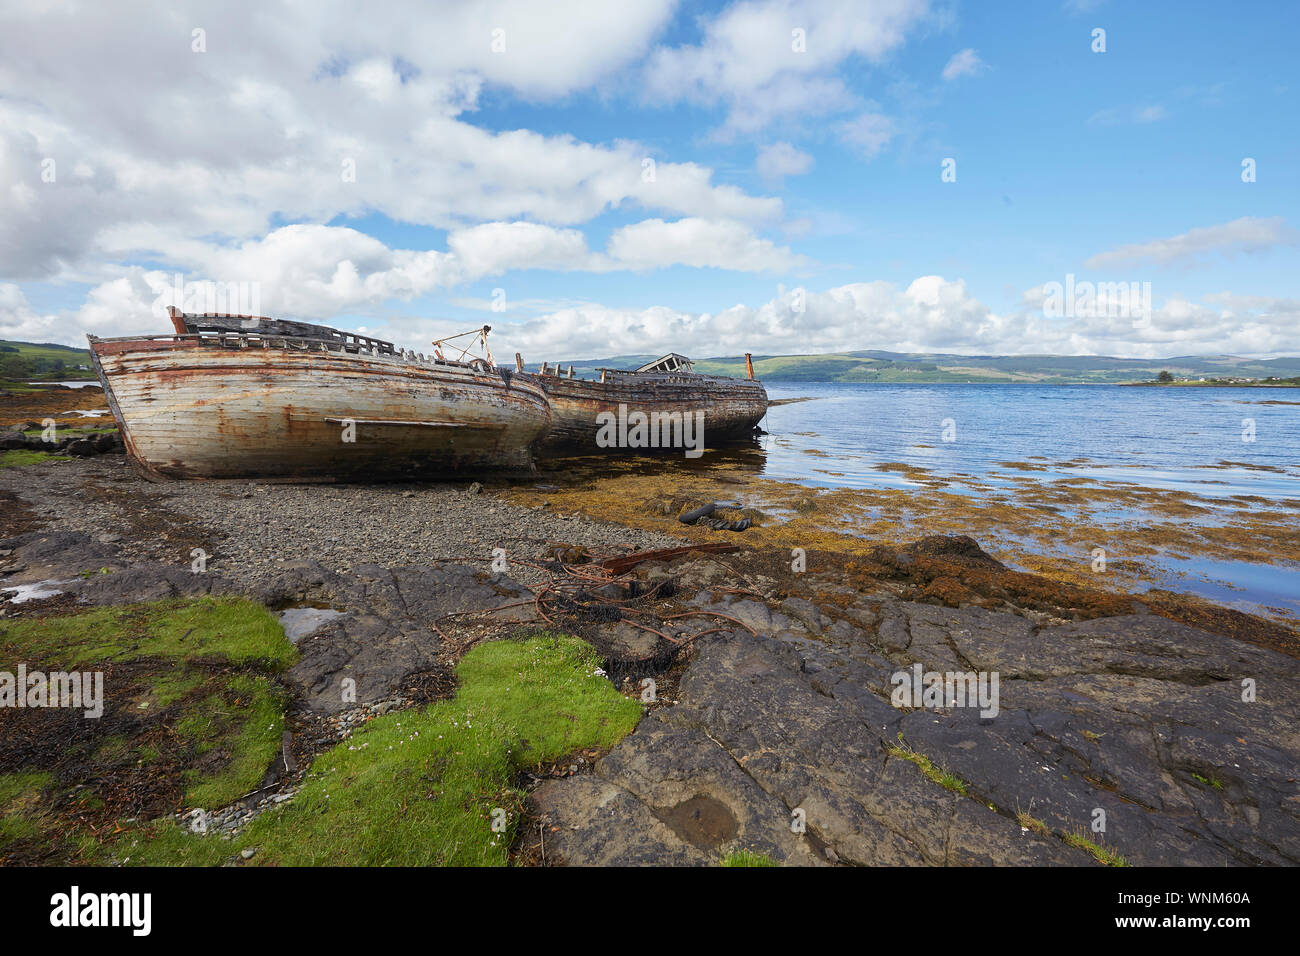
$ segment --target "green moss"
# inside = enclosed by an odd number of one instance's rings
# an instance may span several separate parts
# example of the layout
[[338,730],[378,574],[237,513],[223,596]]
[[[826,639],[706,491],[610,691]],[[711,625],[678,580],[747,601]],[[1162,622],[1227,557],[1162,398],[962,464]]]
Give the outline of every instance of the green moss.
[[[106,434],[115,434],[117,430],[116,426],[100,427],[89,427],[81,428],[64,425],[57,427],[54,435],[55,441],[62,441],[66,439],[79,439],[86,438],[93,439]],[[21,433],[28,438],[44,439],[47,433],[44,426],[25,430]]]
[[1207,786],[1213,787],[1214,789],[1223,790],[1223,785],[1221,781],[1214,777],[1207,777],[1194,772],[1190,775],[1198,781]]
[[297,660],[297,651],[285,637],[278,622],[263,606],[242,598],[219,597],[100,608],[77,615],[52,619],[26,620],[0,625],[0,647],[9,655],[68,666],[154,657],[177,661],[216,657],[236,664],[257,666],[274,671],[283,670]]
[[505,865],[522,808],[523,794],[513,784],[519,773],[583,748],[608,748],[634,728],[643,710],[636,701],[621,695],[595,671],[600,661],[588,644],[567,635],[541,634],[524,641],[502,641],[476,646],[458,664],[458,696],[420,709],[382,716],[315,760],[294,800],[257,818],[236,841],[194,835],[173,824],[138,834],[118,849],[134,863],[161,865],[201,863],[228,858],[244,847],[258,848],[253,862],[280,865]]
[[194,807],[221,808],[256,789],[281,747],[286,701],[283,691],[265,678],[240,675],[231,679],[221,693],[196,700],[172,729],[199,756],[217,751],[222,759],[220,769],[214,772],[204,768],[185,771],[187,803]]
[[723,867],[776,867],[780,865],[766,854],[747,850],[739,850],[729,854],[720,862]]
[[14,841],[41,836],[42,830],[37,824],[20,817],[0,816],[0,848]]
[[[128,665],[112,669],[113,692],[104,721],[89,721],[83,734],[57,747],[44,740],[32,740],[28,752],[49,754],[47,767],[91,765],[86,787],[74,791],[70,780],[55,788],[52,774],[9,775],[0,789],[0,818],[11,821],[4,832],[32,835],[30,823],[40,829],[45,850],[78,862],[96,857],[96,838],[82,837],[102,829],[92,815],[111,803],[107,795],[120,785],[129,787],[142,766],[166,775],[146,789],[176,804],[217,809],[256,789],[279,752],[288,697],[273,675],[295,661],[297,653],[274,617],[258,604],[231,597],[98,608],[75,615],[0,623],[0,657],[28,661],[46,669],[98,668],[108,663]],[[37,820],[4,807],[6,792],[20,786],[28,790],[38,786],[51,789],[43,803],[63,808]],[[78,828],[93,823],[83,834]]]
[[53,781],[52,774],[41,772],[19,772],[0,775],[0,849],[17,840],[39,836],[41,832],[42,797]]
[[20,809],[20,804],[34,802],[41,792],[53,782],[52,774],[41,772],[21,772],[0,775],[0,812],[6,813]]
[[27,466],[49,461],[62,461],[71,460],[69,456],[52,454],[47,452],[22,449],[13,449],[0,452],[0,468],[17,467]]
[[187,695],[206,680],[206,676],[201,669],[185,667],[175,672],[169,672],[158,675],[151,682],[151,703],[158,707],[165,707]]

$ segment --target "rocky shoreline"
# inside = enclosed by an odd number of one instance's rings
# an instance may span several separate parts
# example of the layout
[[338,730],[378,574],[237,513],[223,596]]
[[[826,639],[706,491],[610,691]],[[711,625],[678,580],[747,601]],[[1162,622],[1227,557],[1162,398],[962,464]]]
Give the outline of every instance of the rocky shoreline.
[[[314,753],[344,738],[380,709],[406,708],[454,691],[449,670],[471,645],[539,626],[570,630],[597,647],[611,681],[647,706],[641,725],[613,749],[536,776],[517,851],[521,861],[576,864],[708,864],[741,849],[787,864],[1088,865],[1096,863],[1246,865],[1300,863],[1300,730],[1300,658],[1284,633],[1254,641],[1251,630],[1137,599],[1089,599],[1048,581],[1036,590],[966,539],[936,538],[907,549],[880,549],[869,558],[810,550],[804,570],[792,568],[790,552],[771,548],[643,563],[609,584],[542,603],[545,582],[589,558],[680,544],[674,537],[597,521],[466,485],[300,486],[242,482],[144,483],[109,455],[0,471],[5,525],[0,530],[0,588],[54,581],[61,595],[2,607],[6,617],[63,613],[76,607],[208,594],[245,594],[272,608],[315,607],[338,611],[297,642],[301,657],[284,678],[295,700],[282,766],[268,771],[267,790],[214,818],[225,832],[291,794]],[[966,706],[896,706],[897,674],[930,673],[998,674],[997,715]],[[356,681],[355,706],[337,693],[344,676]]]
[[36,522],[120,545],[124,556],[189,569],[199,548],[207,571],[251,587],[274,577],[282,565],[311,560],[338,572],[381,560],[388,565],[427,563],[444,558],[491,562],[496,551],[533,560],[554,543],[601,552],[668,547],[679,539],[542,507],[528,507],[503,501],[474,484],[293,485],[245,481],[152,483],[136,477],[119,454],[95,459],[50,463],[42,467],[38,483],[21,470],[0,471],[0,494],[15,495]]

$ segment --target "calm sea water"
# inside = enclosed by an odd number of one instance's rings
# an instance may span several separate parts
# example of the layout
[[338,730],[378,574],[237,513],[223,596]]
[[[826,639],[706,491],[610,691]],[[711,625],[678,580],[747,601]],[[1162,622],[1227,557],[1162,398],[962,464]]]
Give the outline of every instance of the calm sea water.
[[[1015,479],[1053,480],[1082,476],[1106,484],[1166,489],[1223,501],[1221,520],[1229,521],[1242,503],[1227,500],[1233,496],[1254,495],[1276,500],[1300,500],[1300,388],[1153,388],[1106,386],[769,384],[770,398],[811,397],[816,400],[770,408],[765,426],[763,475],[823,487],[924,488],[901,473],[876,470],[875,465],[900,461],[954,481],[944,490],[979,495],[986,492],[962,486],[966,477],[996,488],[1016,489]],[[1300,566],[1163,555],[1155,568],[1146,562],[1160,585],[1199,594],[1246,610],[1281,609],[1285,616],[1300,616]],[[1117,523],[1145,521],[1141,508],[1095,512],[1093,517]],[[1044,469],[1025,471],[1001,463],[1025,462]],[[1295,514],[1295,533],[1300,536],[1300,511]]]
[[[770,399],[810,396],[817,400],[771,408],[766,425],[766,476],[824,486],[906,487],[912,484],[899,475],[873,470],[876,463],[899,462],[924,467],[940,475],[992,476],[1021,473],[1000,467],[998,462],[1025,461],[1048,466],[1048,471],[1030,473],[1046,479],[1085,476],[1210,495],[1255,495],[1300,498],[1300,389],[1003,385],[775,384],[767,386]],[[812,462],[805,448],[826,454]]]

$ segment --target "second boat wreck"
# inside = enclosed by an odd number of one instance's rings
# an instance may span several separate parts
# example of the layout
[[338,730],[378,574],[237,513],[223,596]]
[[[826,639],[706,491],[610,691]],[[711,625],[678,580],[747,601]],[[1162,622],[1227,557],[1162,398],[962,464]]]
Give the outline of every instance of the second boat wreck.
[[257,477],[290,480],[361,480],[487,472],[528,472],[536,452],[681,450],[696,458],[706,445],[751,436],[768,408],[765,389],[751,374],[746,380],[696,374],[687,358],[673,353],[635,370],[600,370],[599,381],[558,375],[544,365],[540,374],[525,373],[519,356],[515,370],[496,367],[486,346],[489,327],[474,331],[488,357],[444,357],[441,339],[430,356],[399,349],[389,342],[318,325],[259,317],[184,313],[172,307],[173,334],[103,339],[88,335],[92,360],[132,463],[152,479]]
[[748,379],[696,374],[690,360],[673,352],[633,370],[599,369],[599,380],[576,378],[570,365],[566,374],[544,363],[538,373],[524,373],[522,357],[516,356],[517,370],[545,391],[552,413],[552,423],[540,446],[545,453],[680,450],[695,458],[707,444],[751,438],[767,410],[767,394],[761,382],[754,380],[747,355]]

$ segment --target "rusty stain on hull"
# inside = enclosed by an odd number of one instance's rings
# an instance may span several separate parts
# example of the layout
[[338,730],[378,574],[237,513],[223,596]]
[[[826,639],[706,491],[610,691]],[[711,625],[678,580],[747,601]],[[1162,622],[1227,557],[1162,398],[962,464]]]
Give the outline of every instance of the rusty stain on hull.
[[555,374],[527,374],[523,376],[538,385],[546,394],[552,414],[551,428],[539,446],[539,452],[555,453],[565,450],[597,449],[598,415],[607,412],[617,415],[622,404],[628,412],[661,413],[682,413],[703,412],[704,436],[708,444],[749,437],[767,412],[767,393],[759,381],[693,374],[653,374],[618,373],[605,376],[605,381],[561,377]]
[[[180,478],[265,477],[296,479],[377,478],[487,470],[525,471],[532,467],[532,448],[550,426],[550,411],[544,392],[525,378],[484,366],[429,360],[399,352],[339,346],[289,338],[231,333],[215,336],[183,334],[128,339],[90,340],[93,361],[131,460],[150,477]],[[353,441],[345,441],[346,422],[355,430]]]

